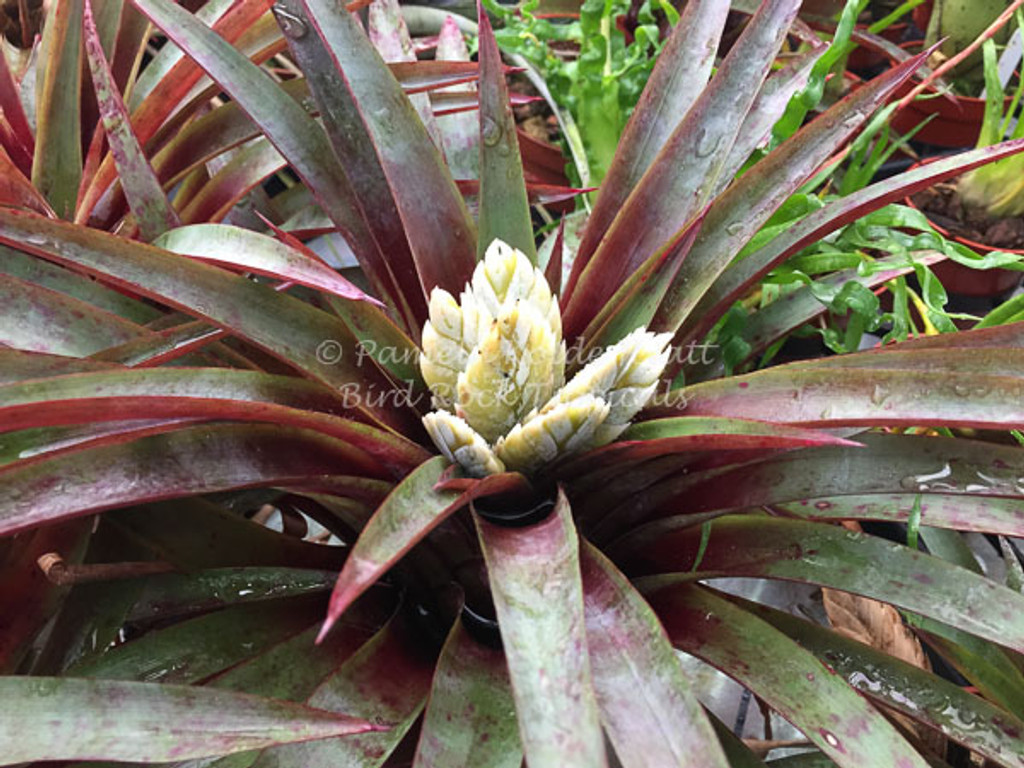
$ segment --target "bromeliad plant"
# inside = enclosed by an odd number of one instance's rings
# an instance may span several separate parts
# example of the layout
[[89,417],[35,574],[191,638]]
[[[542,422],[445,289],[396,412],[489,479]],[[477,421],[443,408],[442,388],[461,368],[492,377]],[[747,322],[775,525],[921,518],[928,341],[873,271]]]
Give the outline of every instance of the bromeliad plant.
[[[96,228],[117,216],[116,191],[87,191],[72,201],[79,223],[25,210],[0,209],[7,308],[23,335],[0,352],[2,607],[1,761],[88,760],[292,768],[339,766],[606,766],[750,766],[761,760],[707,714],[674,649],[683,649],[741,682],[839,766],[929,766],[906,722],[933,729],[996,765],[1022,766],[1024,597],[955,559],[958,530],[1021,537],[1024,451],[974,431],[1023,427],[1021,324],[937,337],[684,386],[647,402],[659,384],[693,367],[690,352],[767,271],[844,224],[933,182],[1023,150],[1024,142],[1005,143],[944,159],[825,204],[734,261],[774,213],[833,156],[920,63],[919,57],[877,78],[816,118],[734,178],[801,88],[799,72],[771,67],[800,3],[767,0],[717,70],[695,53],[716,48],[728,4],[691,0],[651,74],[574,254],[558,235],[539,264],[500,59],[486,17],[480,17],[478,221],[474,221],[418,113],[349,10],[327,0],[282,0],[272,8],[303,85],[281,86],[244,53],[171,0],[136,0],[136,6],[248,116],[351,247],[373,296],[354,287],[281,228],[274,237],[223,225],[167,226],[151,245]],[[896,605],[926,643],[971,683],[977,694],[818,625],[718,592],[708,580],[728,576],[798,580]],[[258,525],[245,514],[269,504],[291,531],[313,518],[348,546],[323,546]],[[778,338],[822,311],[814,296],[789,301],[762,326],[765,339]],[[836,525],[851,520],[908,522],[910,547]],[[158,128],[173,137],[193,123],[168,112]],[[866,286],[915,268],[901,255]],[[295,102],[287,89],[307,90],[315,104]],[[139,192],[122,169],[125,196]]]

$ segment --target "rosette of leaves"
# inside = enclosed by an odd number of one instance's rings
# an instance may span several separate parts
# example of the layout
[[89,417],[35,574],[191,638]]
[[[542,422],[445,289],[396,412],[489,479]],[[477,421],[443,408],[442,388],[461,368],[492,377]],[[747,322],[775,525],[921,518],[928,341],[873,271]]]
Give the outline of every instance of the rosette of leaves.
[[[804,733],[820,757],[842,766],[931,764],[898,714],[998,765],[1022,766],[1024,596],[977,570],[957,532],[1021,537],[1024,451],[1000,436],[1022,426],[1022,324],[957,333],[689,384],[642,410],[611,443],[554,457],[536,470],[469,477],[436,449],[421,421],[434,407],[419,368],[435,287],[456,296],[497,239],[543,270],[559,314],[537,313],[565,339],[569,404],[594,388],[572,389],[591,352],[613,349],[640,329],[673,337],[663,381],[690,367],[685,353],[777,264],[846,223],[928,184],[1024,149],[1017,141],[945,158],[826,204],[733,261],[781,205],[826,163],[920,63],[919,57],[866,84],[735,175],[802,87],[801,65],[772,67],[799,2],[767,0],[723,61],[701,58],[721,36],[727,4],[691,0],[652,73],[577,246],[556,235],[537,255],[500,60],[485,17],[481,19],[477,222],[404,90],[422,71],[384,65],[350,10],[325,0],[279,2],[267,39],[303,77],[283,85],[253,61],[260,56],[168,0],[137,0],[136,6],[176,47],[182,68],[199,66],[213,82],[193,112],[168,110],[151,130],[172,146],[203,120],[227,119],[290,168],[288,200],[317,207],[360,264],[361,291],[302,244],[323,229],[290,231],[278,210],[275,236],[183,215],[149,243],[137,239],[148,196],[127,172],[113,125],[86,184],[39,188],[8,173],[3,180],[27,195],[0,211],[4,349],[0,350],[0,566],[1,762],[100,760],[229,766],[566,766],[750,766],[761,760],[700,706],[701,685],[680,663],[678,648],[725,672]],[[865,596],[899,608],[922,642],[967,680],[970,690],[823,627],[715,590],[716,577],[793,580]],[[823,311],[819,302],[795,302],[763,327],[768,343]],[[907,546],[837,525],[856,520],[907,523]],[[213,179],[206,162],[186,184],[161,188],[166,210]],[[915,267],[893,256],[888,274],[846,275],[870,287]],[[312,519],[347,546],[323,546],[301,536]],[[281,515],[281,533],[251,519],[257,509]],[[150,151],[129,153],[141,175],[159,161]]]

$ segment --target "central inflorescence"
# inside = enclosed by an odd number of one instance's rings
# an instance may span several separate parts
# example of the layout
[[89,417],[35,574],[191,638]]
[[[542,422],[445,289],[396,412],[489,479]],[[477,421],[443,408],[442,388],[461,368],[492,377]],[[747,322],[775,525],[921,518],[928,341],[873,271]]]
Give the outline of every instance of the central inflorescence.
[[653,395],[668,360],[671,334],[655,334],[639,328],[606,350],[565,383],[566,354],[558,305],[544,276],[523,253],[499,240],[493,241],[458,300],[441,288],[432,290],[420,364],[423,377],[433,393],[436,410],[422,419],[437,448],[451,461],[458,463],[470,476],[480,477],[508,470],[530,474],[556,459],[609,443],[620,435]]

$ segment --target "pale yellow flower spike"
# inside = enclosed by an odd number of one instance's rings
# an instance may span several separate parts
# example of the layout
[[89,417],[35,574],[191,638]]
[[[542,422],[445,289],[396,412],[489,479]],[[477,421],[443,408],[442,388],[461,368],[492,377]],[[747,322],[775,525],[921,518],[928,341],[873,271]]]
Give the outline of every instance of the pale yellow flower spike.
[[458,376],[457,391],[458,413],[486,439],[493,442],[506,433],[528,413],[546,402],[555,393],[561,369],[556,373],[556,359],[565,365],[560,341],[534,307],[523,300],[502,311],[487,336],[471,354],[464,371]]
[[436,411],[426,415],[423,419],[424,426],[437,447],[448,460],[461,466],[467,474],[473,477],[483,477],[505,471],[505,467],[485,440],[462,419],[445,411]]
[[496,454],[509,470],[530,473],[559,457],[585,450],[593,445],[595,435],[608,416],[609,406],[603,400],[592,395],[586,395],[573,401],[559,404],[542,416],[538,416],[514,427],[496,446]]
[[446,291],[434,290],[430,298],[430,319],[424,327],[421,370],[439,408],[456,410],[456,415],[442,409],[423,418],[427,430],[442,453],[472,476],[480,477],[509,469],[530,473],[558,458],[599,446],[616,438],[652,396],[668,359],[669,334],[656,335],[641,329],[633,332],[579,372],[568,385],[564,385],[565,352],[558,305],[542,273],[519,251],[495,239],[476,268],[458,303]]

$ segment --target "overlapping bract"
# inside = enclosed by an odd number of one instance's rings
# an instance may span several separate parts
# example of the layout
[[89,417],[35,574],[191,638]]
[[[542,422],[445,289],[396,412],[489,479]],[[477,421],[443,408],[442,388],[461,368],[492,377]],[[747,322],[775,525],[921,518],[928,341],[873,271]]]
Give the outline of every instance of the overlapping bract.
[[434,289],[430,301],[430,319],[424,327],[421,369],[439,410],[426,416],[423,423],[440,451],[471,475],[479,477],[508,469],[531,473],[556,458],[606,443],[616,438],[651,397],[668,359],[669,334],[656,335],[638,328],[580,371],[567,386],[563,386],[566,355],[558,306],[543,275],[521,252],[495,239],[457,302],[446,290]]

